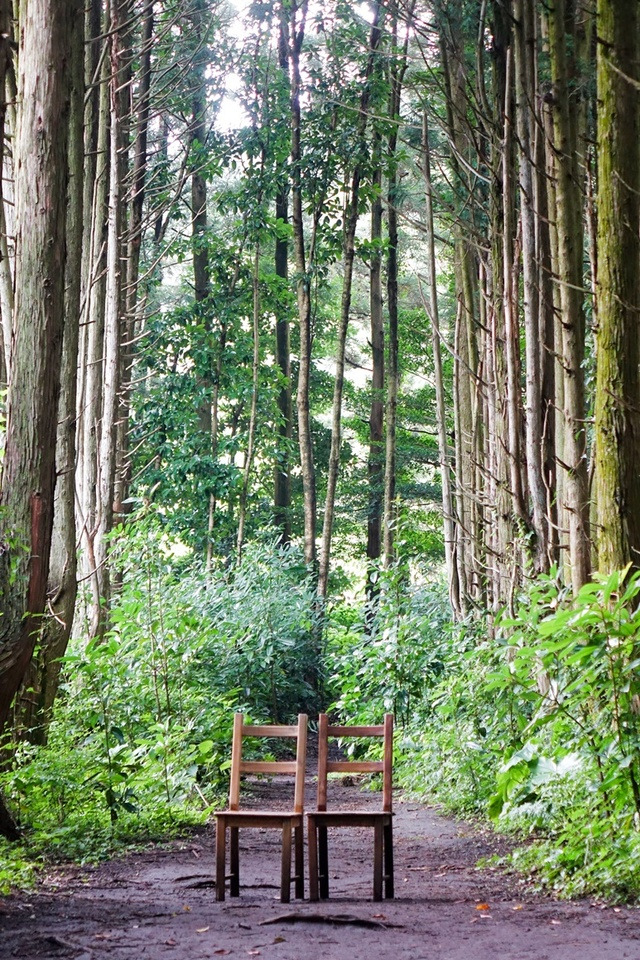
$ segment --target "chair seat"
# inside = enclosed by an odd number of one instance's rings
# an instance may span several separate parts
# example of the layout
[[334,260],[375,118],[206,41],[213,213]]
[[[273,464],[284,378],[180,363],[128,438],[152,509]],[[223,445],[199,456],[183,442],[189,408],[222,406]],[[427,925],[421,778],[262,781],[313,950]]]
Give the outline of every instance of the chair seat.
[[227,826],[231,827],[235,825],[246,827],[254,827],[277,828],[288,822],[293,827],[302,825],[303,819],[303,814],[287,811],[261,810],[245,810],[237,811],[225,810],[215,814],[216,819],[224,819]]
[[377,823],[390,824],[394,814],[387,812],[363,810],[312,811],[307,814],[308,819],[317,824],[322,823],[329,826],[373,826]]

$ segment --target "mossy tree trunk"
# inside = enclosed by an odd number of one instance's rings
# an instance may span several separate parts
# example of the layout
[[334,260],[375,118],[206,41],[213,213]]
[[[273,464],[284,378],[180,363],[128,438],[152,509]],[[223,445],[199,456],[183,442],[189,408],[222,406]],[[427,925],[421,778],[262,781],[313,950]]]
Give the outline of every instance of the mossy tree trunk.
[[640,396],[639,367],[640,291],[640,108],[640,58],[639,9],[637,0],[599,0],[597,13],[598,179],[598,282],[597,377],[595,411],[595,439],[598,567],[605,574],[630,562],[640,568]]

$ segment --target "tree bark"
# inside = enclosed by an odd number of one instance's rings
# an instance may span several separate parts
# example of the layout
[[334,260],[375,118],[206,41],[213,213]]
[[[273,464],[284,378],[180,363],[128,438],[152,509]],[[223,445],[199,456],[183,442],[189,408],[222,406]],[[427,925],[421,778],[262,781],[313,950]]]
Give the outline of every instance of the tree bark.
[[[388,164],[387,189],[387,222],[388,240],[387,263],[388,360],[385,409],[386,426],[385,453],[383,539],[384,567],[389,568],[395,560],[395,531],[397,515],[396,492],[396,464],[397,410],[399,391],[398,268],[398,172],[399,160],[397,154],[402,89],[407,66],[408,38],[416,2],[411,1],[405,9],[406,33],[401,55],[392,56],[389,71],[389,95],[388,116],[391,121],[387,144]],[[390,24],[392,50],[397,50],[399,13],[397,0],[390,0],[388,16]]]
[[298,436],[303,487],[304,509],[304,554],[307,565],[314,569],[316,564],[316,533],[317,513],[315,473],[310,413],[311,333],[311,302],[310,279],[307,270],[304,234],[301,174],[301,88],[300,55],[305,33],[308,0],[292,0],[288,14],[288,50],[291,90],[291,189],[293,238],[297,278],[296,279],[300,341],[297,399]]
[[382,284],[382,222],[383,218],[381,137],[377,130],[374,134],[372,156],[374,168],[373,187],[375,192],[371,212],[371,255],[369,275],[370,307],[370,325],[372,364],[371,401],[369,427],[367,539],[366,553],[369,564],[366,587],[367,598],[371,602],[378,592],[378,582],[376,566],[382,552],[382,519],[384,499],[384,326]]
[[19,120],[16,144],[16,297],[11,379],[9,384],[7,434],[0,505],[2,510],[0,581],[0,736],[4,728],[12,701],[30,661],[44,612],[52,530],[55,477],[55,452],[64,316],[65,240],[68,169],[67,156],[69,130],[69,71],[71,52],[72,6],[65,0],[22,0],[20,22],[19,83]]
[[640,287],[640,119],[639,115],[640,53],[639,11],[636,0],[598,0],[597,19],[598,171],[598,289],[597,376],[595,410],[595,436],[598,567],[605,574],[631,563],[640,568],[640,392],[639,369]]
[[332,533],[342,437],[341,426],[346,341],[350,314],[355,248],[355,238],[359,215],[359,196],[368,146],[365,139],[371,90],[371,79],[374,68],[374,60],[381,36],[380,19],[380,3],[375,6],[369,41],[369,51],[359,108],[359,115],[356,134],[358,146],[345,219],[345,227],[343,243],[343,283],[340,314],[332,412],[331,446],[329,456],[327,483],[318,583],[318,593],[323,599],[327,596]]
[[525,420],[527,483],[531,506],[533,531],[536,536],[532,550],[536,573],[546,572],[549,568],[549,528],[547,512],[547,498],[543,476],[542,369],[542,339],[540,327],[539,292],[539,260],[536,201],[535,158],[536,45],[535,14],[533,6],[521,0],[514,0],[515,103],[519,166],[519,187],[522,234],[522,259],[524,295],[523,308],[525,336],[526,413]]
[[252,386],[247,449],[245,456],[238,514],[237,548],[237,559],[241,559],[244,540],[250,477],[255,453],[255,445],[257,424],[259,388],[260,354],[260,245],[256,242],[253,270],[253,350],[252,373]]
[[140,52],[140,72],[138,85],[136,131],[130,191],[130,212],[127,236],[126,281],[123,292],[125,307],[123,342],[121,354],[122,364],[117,430],[114,512],[116,518],[121,519],[128,510],[126,505],[130,480],[129,443],[129,429],[131,394],[131,382],[137,329],[139,325],[139,281],[141,253],[144,227],[143,222],[148,156],[148,134],[150,110],[151,60],[154,26],[154,0],[147,0],[145,9]]
[[47,588],[47,599],[50,616],[45,618],[38,648],[24,683],[25,694],[20,705],[19,723],[32,743],[45,743],[53,706],[58,690],[61,667],[60,659],[65,653],[72,628],[77,592],[77,545],[75,515],[76,417],[76,399],[80,306],[83,220],[82,216],[84,151],[83,134],[84,104],[84,23],[82,0],[68,0],[72,13],[71,59],[69,71],[71,83],[68,159],[69,167],[66,238],[64,329],[56,453],[56,482],[53,531]]
[[129,114],[127,72],[127,43],[130,0],[111,0],[110,71],[109,93],[110,103],[110,144],[105,303],[104,348],[102,387],[102,413],[98,459],[98,474],[94,555],[97,586],[97,604],[94,600],[90,633],[92,637],[103,637],[108,626],[111,595],[111,575],[109,557],[108,535],[113,528],[118,407],[120,387],[121,355],[124,328],[123,315],[123,221],[126,160],[125,121]]
[[[80,369],[81,379],[78,401],[79,460],[78,464],[79,510],[79,527],[82,534],[82,574],[91,584],[91,608],[98,609],[100,602],[100,589],[96,570],[95,543],[97,524],[98,453],[100,442],[102,410],[102,387],[104,352],[105,291],[107,230],[107,206],[109,174],[109,58],[106,53],[98,54],[96,48],[95,61],[99,76],[97,104],[90,97],[88,105],[95,106],[98,112],[94,122],[85,123],[87,147],[91,148],[95,139],[95,160],[91,154],[85,158],[85,175],[94,174],[93,189],[88,194],[85,186],[85,202],[91,202],[91,216],[86,208],[85,227],[90,221],[90,227],[83,239],[83,274],[82,279],[85,307]],[[110,17],[107,9],[103,19],[103,31],[109,33]],[[92,23],[92,29],[99,29],[98,23]]]
[[[278,449],[276,455],[274,483],[274,521],[280,532],[281,544],[287,544],[291,537],[291,494],[290,465],[292,430],[292,404],[289,318],[286,292],[288,277],[288,238],[279,231],[275,243],[275,273],[281,284],[282,296],[279,300],[276,317],[276,361],[282,380],[282,384],[278,394],[279,421],[278,426]],[[284,173],[281,169],[275,204],[276,221],[283,226],[288,225],[288,189]],[[287,42],[282,19],[279,25],[279,66],[283,82],[288,90],[288,65]]]
[[565,472],[566,506],[569,524],[569,548],[571,581],[575,593],[588,580],[591,570],[589,523],[589,503],[584,374],[585,332],[583,285],[583,248],[582,201],[577,153],[577,106],[570,97],[569,80],[570,76],[568,46],[577,46],[573,0],[558,0],[548,9],[548,23],[553,105],[553,128],[556,182],[557,276],[559,289],[565,427],[562,468]]
[[439,320],[433,201],[428,118],[426,110],[423,111],[423,147],[425,194],[425,212],[428,254],[427,259],[427,271],[429,291],[429,318],[431,323],[435,386],[436,390],[436,412],[442,491],[442,501],[445,559],[451,607],[455,618],[459,619],[461,615],[460,594],[455,552],[455,524],[449,449],[447,438],[447,426],[445,392],[440,340],[441,335]]
[[5,162],[5,150],[4,146],[7,123],[7,76],[12,64],[11,39],[11,0],[0,0],[0,317],[2,325],[2,382],[7,383],[11,360],[11,342],[14,306],[13,281],[9,256],[3,180],[3,173]]

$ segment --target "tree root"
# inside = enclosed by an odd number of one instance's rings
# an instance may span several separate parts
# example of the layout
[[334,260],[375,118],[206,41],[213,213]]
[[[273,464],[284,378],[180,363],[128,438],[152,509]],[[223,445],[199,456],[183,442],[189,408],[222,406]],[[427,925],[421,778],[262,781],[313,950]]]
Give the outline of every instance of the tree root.
[[350,925],[362,927],[379,929],[394,928],[403,929],[405,925],[381,921],[373,919],[363,918],[348,914],[315,914],[290,913],[279,915],[259,922],[259,926],[278,923],[291,922],[322,923],[338,925]]

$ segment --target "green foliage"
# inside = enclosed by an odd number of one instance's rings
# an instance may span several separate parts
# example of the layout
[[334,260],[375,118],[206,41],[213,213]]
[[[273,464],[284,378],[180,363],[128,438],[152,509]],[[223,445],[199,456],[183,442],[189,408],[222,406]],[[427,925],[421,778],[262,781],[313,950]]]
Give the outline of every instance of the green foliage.
[[234,709],[241,709],[254,719],[289,721],[301,710],[313,710],[313,680],[318,672],[315,659],[314,592],[298,552],[269,543],[249,545],[241,563],[208,577],[199,567],[188,567],[175,556],[183,550],[156,515],[150,512],[117,535],[113,553],[121,571],[122,589],[112,612],[112,627],[103,643],[77,641],[64,659],[65,680],[46,747],[16,744],[11,768],[0,774],[0,787],[26,832],[29,854],[16,852],[27,864],[19,875],[26,880],[35,857],[93,859],[146,839],[170,836],[203,819],[226,790]]
[[[593,785],[611,816],[626,808],[631,816],[640,810],[638,783],[640,752],[640,613],[635,602],[640,589],[638,573],[626,580],[627,570],[586,584],[572,602],[564,602],[553,579],[542,582],[531,595],[529,605],[522,607],[516,620],[503,620],[502,628],[510,631],[507,663],[490,679],[490,688],[513,688],[521,699],[531,704],[531,718],[523,732],[524,744],[548,743],[553,761],[565,762],[567,755],[575,753],[598,772]],[[530,763],[534,755],[520,759],[519,764]]]
[[389,571],[382,571],[374,578],[380,594],[364,618],[354,617],[348,608],[338,608],[331,617],[327,655],[327,668],[337,710],[354,722],[365,722],[365,718],[391,711],[405,726],[420,708],[427,692],[444,668],[442,658],[447,641],[450,614],[447,600],[440,584],[415,588],[410,585],[407,568],[400,564]]
[[638,786],[640,755],[640,615],[637,604],[640,574],[615,573],[585,586],[575,598],[559,587],[555,575],[535,581],[520,600],[515,617],[499,619],[489,640],[482,635],[483,623],[451,625],[445,591],[434,584],[412,588],[405,568],[381,574],[379,604],[365,619],[354,607],[337,607],[332,614],[328,658],[336,710],[351,720],[363,722],[392,709],[400,722],[397,743],[397,777],[410,791],[433,798],[452,811],[491,816],[499,827],[531,839],[510,858],[517,867],[534,872],[540,883],[563,895],[597,894],[617,898],[639,896],[638,861],[640,854]]

